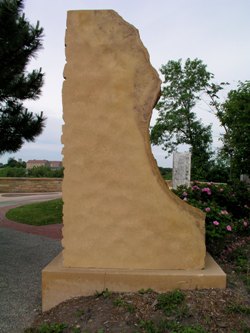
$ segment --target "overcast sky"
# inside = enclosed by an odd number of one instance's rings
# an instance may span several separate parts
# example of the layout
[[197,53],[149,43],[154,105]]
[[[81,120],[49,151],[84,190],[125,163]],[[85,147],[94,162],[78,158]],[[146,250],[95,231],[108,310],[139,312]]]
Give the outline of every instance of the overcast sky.
[[[127,21],[135,26],[139,30],[142,41],[149,52],[152,64],[158,71],[161,66],[171,60],[200,58],[206,64],[209,71],[214,73],[216,82],[226,81],[231,83],[231,88],[235,88],[239,80],[244,81],[250,79],[250,45],[249,41],[250,27],[250,0],[244,0],[139,0],[85,0],[25,0],[25,15],[33,25],[39,20],[45,35],[43,45],[43,49],[29,65],[30,69],[42,67],[45,74],[45,83],[42,91],[42,95],[38,101],[25,103],[30,110],[36,112],[43,110],[47,118],[46,128],[34,143],[26,143],[21,150],[16,153],[0,156],[0,162],[5,162],[11,156],[25,160],[36,159],[62,160],[61,151],[62,147],[60,141],[61,136],[62,114],[61,91],[63,79],[62,75],[65,62],[64,47],[64,39],[67,10],[77,9],[81,10],[88,9],[112,9],[116,11]],[[205,124],[213,123],[214,149],[220,145],[218,138],[222,130],[214,117],[203,108],[199,110],[198,117],[202,119]],[[160,166],[171,166],[171,159],[164,159],[165,153],[159,148],[154,148],[153,152]]]

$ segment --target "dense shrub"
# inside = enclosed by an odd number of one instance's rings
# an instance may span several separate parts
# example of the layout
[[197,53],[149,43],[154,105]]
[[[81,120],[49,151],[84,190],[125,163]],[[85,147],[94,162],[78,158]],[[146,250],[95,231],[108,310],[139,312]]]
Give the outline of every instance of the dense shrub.
[[28,176],[31,177],[41,177],[58,178],[62,178],[63,176],[63,168],[56,170],[54,170],[48,167],[42,166],[38,166],[40,167],[33,167],[33,168],[28,170]]
[[26,168],[20,167],[8,167],[0,168],[0,177],[32,177],[37,178],[41,177],[50,178],[62,178],[63,176],[63,168],[56,170],[54,170],[48,167],[40,166],[42,167],[35,167],[31,169],[27,170]]
[[250,233],[249,221],[250,203],[250,193],[246,186],[242,183],[236,183],[231,185],[194,182],[192,186],[188,188],[184,186],[180,186],[177,190],[173,190],[173,192],[186,202],[200,209],[206,213],[206,243],[209,251],[216,255],[225,246],[225,242],[233,236],[236,235],[249,235]]
[[0,168],[0,177],[26,177],[26,169],[22,167],[3,167],[5,168]]
[[206,180],[211,180],[212,178],[214,182],[228,182],[230,178],[230,168],[226,166],[216,163],[212,162],[206,176]]

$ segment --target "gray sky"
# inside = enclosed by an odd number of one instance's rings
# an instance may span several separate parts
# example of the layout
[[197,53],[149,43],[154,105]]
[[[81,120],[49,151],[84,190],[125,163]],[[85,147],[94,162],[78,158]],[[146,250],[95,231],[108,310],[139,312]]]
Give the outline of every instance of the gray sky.
[[[62,160],[60,143],[62,118],[61,88],[63,80],[62,74],[65,61],[64,48],[64,38],[66,23],[66,16],[67,10],[76,9],[114,9],[127,21],[135,26],[139,30],[142,41],[149,52],[152,65],[158,70],[161,66],[171,60],[191,58],[199,58],[206,64],[209,71],[214,73],[216,82],[226,81],[231,83],[231,88],[235,88],[239,80],[244,81],[250,79],[250,68],[249,64],[250,52],[249,34],[250,30],[250,0],[244,0],[146,0],[70,0],[45,0],[41,1],[26,0],[24,12],[31,23],[35,24],[38,19],[45,33],[43,49],[29,65],[30,69],[42,67],[46,75],[42,95],[38,101],[25,103],[31,111],[38,112],[43,110],[47,118],[46,130],[36,139],[35,143],[26,143],[21,150],[13,154],[6,154],[0,157],[0,162],[5,162],[11,156],[25,160],[34,159]],[[222,130],[214,117],[203,106],[198,111],[198,117],[202,119],[205,124],[213,123],[214,148],[220,145],[218,138]],[[152,150],[160,166],[171,166],[171,159],[164,159],[165,153],[159,147]]]

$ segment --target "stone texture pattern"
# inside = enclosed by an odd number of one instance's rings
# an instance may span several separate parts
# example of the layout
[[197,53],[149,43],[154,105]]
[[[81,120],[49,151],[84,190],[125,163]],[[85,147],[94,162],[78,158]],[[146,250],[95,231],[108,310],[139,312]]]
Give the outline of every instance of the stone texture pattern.
[[64,126],[62,138],[65,170],[63,184],[64,216],[63,239],[63,267],[134,269],[200,269],[204,267],[205,252],[204,237],[204,213],[186,204],[170,192],[158,169],[150,148],[148,129],[152,110],[159,96],[160,90],[160,81],[156,71],[151,66],[148,53],[141,41],[137,30],[125,21],[115,12],[111,10],[103,11],[68,11],[66,39],[66,64],[64,72],[63,101]]
[[11,177],[0,177],[0,193],[25,193],[48,192],[61,192],[62,190],[62,178],[37,178]]

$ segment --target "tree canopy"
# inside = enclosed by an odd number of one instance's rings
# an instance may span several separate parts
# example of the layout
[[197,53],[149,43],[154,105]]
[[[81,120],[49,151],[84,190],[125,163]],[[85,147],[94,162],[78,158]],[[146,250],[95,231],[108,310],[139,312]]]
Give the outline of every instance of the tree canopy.
[[229,92],[226,102],[222,104],[220,109],[217,113],[218,118],[225,129],[225,133],[223,137],[223,141],[224,145],[223,149],[231,158],[231,165],[233,176],[238,178],[242,174],[250,175],[250,81],[239,82],[238,88]]
[[212,142],[211,125],[205,126],[197,117],[194,108],[200,99],[202,94],[207,92],[208,88],[213,87],[209,90],[214,90],[221,86],[212,86],[210,81],[214,76],[212,73],[208,72],[206,66],[201,60],[197,59],[192,60],[188,58],[183,65],[181,58],[177,61],[171,60],[167,64],[162,66],[160,70],[164,77],[161,98],[156,107],[159,112],[156,123],[151,130],[151,142],[155,145],[163,145],[163,149],[170,155],[179,145],[184,144],[190,145],[190,150],[192,154],[192,167],[191,171],[193,179],[204,178],[209,167],[209,161],[211,154],[211,149],[210,147]]
[[19,150],[25,141],[34,141],[35,137],[41,133],[45,125],[45,118],[42,112],[39,114],[33,114],[23,105],[23,101],[27,99],[35,100],[40,96],[44,75],[40,69],[29,72],[26,69],[29,62],[42,47],[43,29],[39,26],[39,22],[34,26],[29,23],[23,13],[23,0],[0,0],[0,41],[1,45],[0,52],[0,136],[0,154],[7,152],[14,152]]
[[4,166],[9,167],[14,167],[19,168],[17,167],[22,168],[20,167],[25,168],[26,168],[26,162],[21,160],[17,160],[13,157],[10,157],[8,160],[7,164]]

